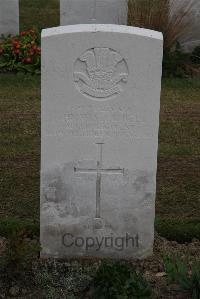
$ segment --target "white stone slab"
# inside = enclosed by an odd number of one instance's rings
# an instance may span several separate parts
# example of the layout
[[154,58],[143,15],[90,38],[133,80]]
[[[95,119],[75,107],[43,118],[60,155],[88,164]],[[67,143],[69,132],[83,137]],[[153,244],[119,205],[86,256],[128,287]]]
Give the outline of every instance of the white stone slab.
[[10,35],[15,35],[19,33],[19,1],[17,0],[0,0],[0,37],[3,33],[3,35],[7,35],[12,34]]
[[60,0],[60,20],[61,25],[85,24],[90,24],[94,23],[98,24],[118,24],[127,25],[127,0]]
[[44,30],[42,34],[42,121],[41,178],[41,231],[42,257],[53,257],[57,258],[94,256],[99,257],[128,258],[142,258],[151,254],[153,249],[157,156],[160,100],[162,57],[162,34],[154,31],[118,25],[75,25]]

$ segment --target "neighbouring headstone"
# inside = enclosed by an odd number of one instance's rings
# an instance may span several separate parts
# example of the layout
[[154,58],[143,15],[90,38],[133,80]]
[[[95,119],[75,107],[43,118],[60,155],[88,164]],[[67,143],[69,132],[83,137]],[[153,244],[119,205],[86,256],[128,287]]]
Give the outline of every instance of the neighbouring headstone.
[[85,24],[90,24],[94,23],[98,24],[118,24],[127,25],[127,0],[60,0],[60,21],[61,25]]
[[0,36],[2,35],[6,35],[4,36],[11,34],[11,35],[15,35],[19,33],[19,0],[0,0]]
[[144,29],[115,25],[75,25],[44,30],[42,34],[42,138],[41,167],[41,233],[42,257],[53,257],[58,258],[91,256],[96,257],[131,258],[142,258],[151,254],[153,249],[157,157],[161,79],[163,41],[161,33]]

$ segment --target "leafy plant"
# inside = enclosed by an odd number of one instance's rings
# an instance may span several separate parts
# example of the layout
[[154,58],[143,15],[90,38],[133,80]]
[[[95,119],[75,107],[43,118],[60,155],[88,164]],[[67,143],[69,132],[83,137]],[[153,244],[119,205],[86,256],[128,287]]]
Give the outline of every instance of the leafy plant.
[[169,284],[174,283],[175,283],[180,286],[180,291],[187,292],[189,295],[191,299],[200,299],[200,262],[198,262],[190,267],[190,270],[189,268],[186,260],[181,260],[180,258],[167,256],[164,259],[165,270],[167,274],[168,282]]
[[165,270],[167,274],[167,279],[169,284],[173,283],[177,283],[179,280],[180,276],[186,276],[187,274],[187,262],[184,260],[179,259],[181,258],[176,257],[172,258],[171,256],[168,256],[164,257],[164,262]]
[[40,73],[41,57],[41,50],[39,44],[40,39],[39,34],[35,29],[29,29],[31,30],[21,32],[19,35],[13,37],[9,36],[7,37],[3,37],[3,39],[0,43],[0,72],[10,72],[14,71],[17,72],[26,72],[34,74],[35,73]]
[[0,236],[8,239],[13,237],[13,235],[15,236],[21,232],[23,230],[25,230],[28,238],[32,238],[39,237],[40,227],[38,222],[34,222],[29,220],[24,220],[12,218],[7,218],[5,219],[1,219],[0,222]]
[[[177,219],[179,220],[169,219],[170,218],[164,219],[158,218],[155,223],[156,227],[156,231],[163,237],[167,238],[169,240],[176,241],[180,243],[191,242],[192,242],[192,239],[197,238],[195,239],[200,239],[200,223],[198,218],[196,219],[183,220]],[[194,80],[190,81],[182,80],[179,81],[182,82],[182,86],[184,86],[184,88],[188,88],[190,82],[195,82]],[[173,82],[175,82],[174,80],[173,78]]]
[[198,46],[194,48],[193,53],[192,51],[191,59],[194,64],[200,64],[200,46]]
[[166,49],[164,50],[163,63],[163,76],[166,77],[178,77],[180,78],[187,77],[187,70],[186,65],[188,61],[189,63],[190,54],[186,53],[183,52],[179,43],[180,42],[177,42],[175,48],[176,49]]
[[150,298],[151,294],[151,289],[148,283],[142,275],[142,274],[136,271],[133,267],[125,265],[118,263],[110,264],[112,263],[103,263],[97,272],[92,284],[91,295],[93,299],[125,299],[146,298]]
[[192,266],[191,273],[190,275],[182,276],[180,277],[179,282],[182,289],[183,290],[189,292],[191,296],[191,299],[200,299],[200,262]]
[[29,232],[25,230],[27,229],[23,229],[20,231],[15,231],[10,238],[7,243],[6,248],[3,255],[0,260],[0,263],[2,267],[3,270],[4,268],[9,276],[18,275],[18,274],[23,272],[23,270],[28,269],[31,267],[33,259],[37,257],[38,257],[39,252],[40,248],[38,244],[34,242],[32,242],[27,238],[29,234]]

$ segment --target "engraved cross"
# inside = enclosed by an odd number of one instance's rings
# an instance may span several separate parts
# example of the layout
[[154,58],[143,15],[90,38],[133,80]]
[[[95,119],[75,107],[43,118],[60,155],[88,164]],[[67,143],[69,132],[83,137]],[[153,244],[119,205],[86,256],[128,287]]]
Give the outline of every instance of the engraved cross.
[[101,199],[101,187],[102,183],[101,182],[102,178],[102,174],[124,174],[124,169],[118,168],[104,168],[103,165],[103,158],[102,160],[103,152],[103,144],[105,143],[97,143],[98,149],[98,155],[97,164],[97,168],[87,168],[89,169],[83,168],[74,168],[74,171],[78,173],[87,173],[96,174],[96,218],[101,218],[100,213],[101,207],[100,209]]

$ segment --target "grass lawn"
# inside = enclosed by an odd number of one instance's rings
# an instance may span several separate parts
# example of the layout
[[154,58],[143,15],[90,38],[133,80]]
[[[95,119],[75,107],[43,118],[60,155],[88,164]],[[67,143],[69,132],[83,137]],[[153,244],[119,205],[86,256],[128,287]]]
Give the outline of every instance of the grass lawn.
[[[200,128],[199,124],[200,116],[200,79],[164,79],[162,88],[159,145],[157,188],[156,213],[158,221],[175,222],[187,221],[196,223],[200,217],[199,200],[200,188],[200,174],[199,170],[200,152]],[[39,76],[16,75],[0,74],[0,197],[0,219],[14,218],[39,221],[39,180],[40,158],[40,80]],[[20,26],[22,30],[35,26],[40,29],[59,25],[59,0],[20,0]]]
[[29,29],[33,27],[37,27],[40,31],[43,28],[58,26],[60,21],[59,14],[59,0],[19,0],[20,6],[20,27],[21,31],[24,30]]
[[0,151],[0,176],[1,180],[0,187],[0,218],[12,216],[13,217],[30,219],[38,218],[39,210],[39,171],[40,149],[40,86],[39,77],[32,77],[9,75],[0,75],[0,138],[1,142]]
[[200,217],[200,212],[199,206],[200,204],[199,198],[200,192],[200,174],[199,170],[200,154],[200,128],[199,124],[200,120],[200,80],[179,80],[167,80],[163,82],[161,102],[160,127],[159,146],[158,168],[157,185],[157,216],[174,218],[178,219]]

